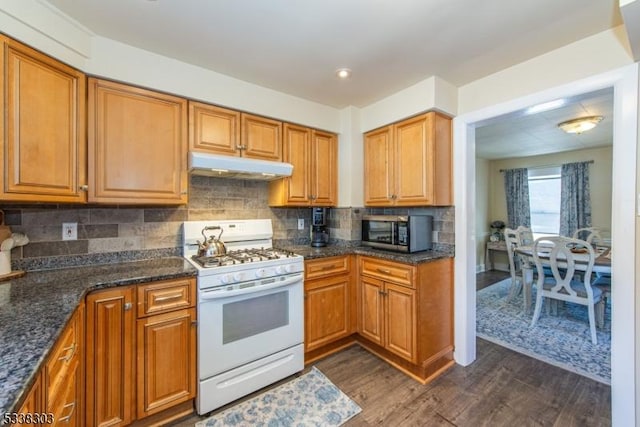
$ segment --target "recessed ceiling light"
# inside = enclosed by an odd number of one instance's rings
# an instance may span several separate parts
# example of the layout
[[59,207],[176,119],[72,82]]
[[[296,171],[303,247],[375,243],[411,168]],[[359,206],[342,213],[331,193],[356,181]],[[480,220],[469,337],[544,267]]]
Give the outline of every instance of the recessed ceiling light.
[[336,74],[338,78],[342,79],[346,79],[352,76],[352,70],[348,68],[340,68],[336,70]]
[[566,103],[565,99],[559,99],[541,104],[538,104],[528,108],[524,113],[528,115],[550,110],[561,107]]

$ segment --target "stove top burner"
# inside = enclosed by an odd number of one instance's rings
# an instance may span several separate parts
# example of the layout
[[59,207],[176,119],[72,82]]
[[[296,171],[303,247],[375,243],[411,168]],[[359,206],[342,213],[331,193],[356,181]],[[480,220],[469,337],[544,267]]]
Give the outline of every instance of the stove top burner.
[[273,260],[283,258],[288,258],[296,255],[292,252],[287,250],[271,248],[261,248],[259,249],[252,249],[236,250],[228,251],[225,255],[209,256],[199,256],[195,255],[191,258],[204,268],[210,268],[261,261]]

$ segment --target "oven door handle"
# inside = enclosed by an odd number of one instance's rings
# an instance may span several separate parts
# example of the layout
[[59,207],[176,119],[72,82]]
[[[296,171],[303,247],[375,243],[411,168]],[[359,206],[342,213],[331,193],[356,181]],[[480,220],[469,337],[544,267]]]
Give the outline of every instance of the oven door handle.
[[200,300],[214,300],[227,298],[250,293],[262,292],[263,291],[288,286],[303,281],[303,274],[297,274],[292,276],[291,276],[284,280],[275,282],[267,285],[249,287],[235,290],[205,290],[200,292]]

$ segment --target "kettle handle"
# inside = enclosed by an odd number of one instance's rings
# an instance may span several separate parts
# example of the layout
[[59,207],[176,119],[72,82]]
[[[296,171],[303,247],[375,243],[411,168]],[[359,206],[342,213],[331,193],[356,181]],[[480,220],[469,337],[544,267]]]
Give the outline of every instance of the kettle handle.
[[207,236],[205,235],[205,231],[212,230],[220,229],[221,230],[219,235],[218,238],[219,240],[220,234],[221,236],[223,230],[222,227],[218,226],[207,226],[202,229],[202,234],[204,238],[204,240],[205,244],[208,240]]

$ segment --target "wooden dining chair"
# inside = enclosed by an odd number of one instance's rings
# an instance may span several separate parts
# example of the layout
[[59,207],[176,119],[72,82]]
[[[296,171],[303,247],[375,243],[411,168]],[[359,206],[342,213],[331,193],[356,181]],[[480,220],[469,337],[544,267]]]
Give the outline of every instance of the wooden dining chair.
[[533,234],[531,228],[520,225],[515,229],[517,236],[518,246],[531,246],[534,241]]
[[[537,271],[539,272],[536,284],[536,302],[531,327],[535,326],[540,315],[544,298],[580,304],[587,306],[592,343],[597,345],[596,326],[596,309],[599,317],[604,313],[604,303],[601,290],[591,285],[591,275],[595,260],[595,252],[592,245],[582,240],[558,236],[538,238],[533,245],[533,256]],[[582,262],[586,262],[583,275],[576,275],[576,254],[572,251],[579,251],[583,252],[580,256]],[[551,268],[552,278],[541,273],[545,264]],[[544,246],[544,261],[541,257],[541,251]]]

